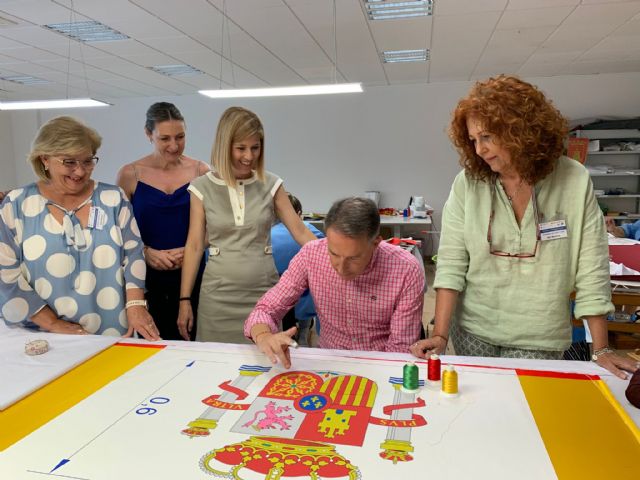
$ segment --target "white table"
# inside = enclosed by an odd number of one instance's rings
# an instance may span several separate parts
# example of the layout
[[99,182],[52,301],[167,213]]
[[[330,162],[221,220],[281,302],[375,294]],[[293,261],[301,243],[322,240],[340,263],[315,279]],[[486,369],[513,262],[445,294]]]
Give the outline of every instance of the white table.
[[402,231],[410,229],[425,229],[433,223],[430,216],[424,218],[393,216],[381,216],[381,226],[389,226],[393,228],[393,236],[395,237],[402,238]]
[[[380,218],[381,226],[388,226],[393,228],[393,237],[402,238],[402,234],[404,230],[412,229],[416,230],[423,229],[427,229],[432,223],[431,217],[422,218],[395,216],[381,215]],[[317,228],[322,229],[324,228],[324,220],[309,220],[308,222]]]

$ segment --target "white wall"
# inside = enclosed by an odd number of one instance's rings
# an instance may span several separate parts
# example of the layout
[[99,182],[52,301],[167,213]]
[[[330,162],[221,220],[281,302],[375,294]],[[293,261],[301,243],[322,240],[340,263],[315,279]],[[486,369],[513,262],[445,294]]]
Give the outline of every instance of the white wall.
[[16,169],[15,158],[13,148],[14,143],[12,133],[13,133],[11,119],[10,115],[4,114],[6,115],[0,115],[0,144],[3,148],[0,148],[0,191],[4,191],[13,187],[16,183]]
[[[126,99],[109,108],[9,113],[0,113],[0,127],[6,126],[9,114],[13,141],[13,163],[4,155],[0,157],[3,185],[7,184],[6,178],[14,178],[18,185],[32,181],[33,175],[24,160],[38,125],[56,115],[69,114],[79,117],[98,130],[104,139],[99,155],[101,159],[94,177],[112,183],[119,167],[149,152],[150,147],[143,133],[144,115],[148,106],[155,101],[163,100],[175,103],[187,120],[187,154],[208,161],[214,133],[219,116],[230,105],[241,105],[253,110],[261,117],[266,129],[266,157],[267,169],[281,176],[288,190],[300,197],[305,211],[325,212],[334,199],[368,190],[382,191],[381,206],[404,207],[411,195],[422,195],[437,210],[436,225],[453,178],[459,169],[456,156],[447,139],[446,130],[451,111],[470,86],[469,82],[368,88],[364,94],[266,99],[212,100],[198,95],[178,97]],[[606,115],[640,116],[640,73],[629,73],[528,79],[542,88],[566,116],[573,119]],[[4,177],[5,170],[10,175],[13,169],[16,177]]]

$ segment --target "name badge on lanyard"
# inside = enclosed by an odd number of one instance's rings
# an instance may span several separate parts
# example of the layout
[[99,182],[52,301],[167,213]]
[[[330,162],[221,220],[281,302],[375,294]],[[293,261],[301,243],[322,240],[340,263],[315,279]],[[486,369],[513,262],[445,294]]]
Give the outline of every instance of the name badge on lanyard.
[[540,232],[540,239],[543,241],[552,240],[562,238],[566,238],[568,235],[567,228],[565,220],[557,220],[553,221],[545,222],[539,224]]
[[107,221],[107,215],[105,211],[100,207],[96,207],[92,206],[90,209],[88,218],[87,227],[93,229],[102,230],[105,225]]

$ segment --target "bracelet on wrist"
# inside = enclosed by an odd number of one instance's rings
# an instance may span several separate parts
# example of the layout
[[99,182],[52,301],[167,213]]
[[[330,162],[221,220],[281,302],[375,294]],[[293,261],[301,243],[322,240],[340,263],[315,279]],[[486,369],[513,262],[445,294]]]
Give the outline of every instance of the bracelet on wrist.
[[129,309],[131,307],[138,306],[142,306],[146,309],[148,309],[148,305],[146,300],[142,299],[138,299],[134,300],[131,300],[127,301],[125,305],[125,309]]
[[611,353],[615,352],[608,346],[601,348],[593,351],[592,357],[592,361],[596,362],[599,358],[600,356]]
[[191,302],[191,297],[180,297],[179,300],[180,302],[184,301],[188,301]]

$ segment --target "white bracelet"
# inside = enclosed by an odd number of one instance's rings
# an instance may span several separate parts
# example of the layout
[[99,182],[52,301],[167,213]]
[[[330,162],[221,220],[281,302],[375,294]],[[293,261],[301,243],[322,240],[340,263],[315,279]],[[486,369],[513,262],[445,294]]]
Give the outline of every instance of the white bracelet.
[[142,299],[137,299],[139,300],[131,300],[127,301],[125,305],[125,309],[127,309],[134,306],[142,306],[146,309],[148,309],[148,305],[146,300]]
[[611,353],[615,353],[614,352],[611,348],[607,346],[600,349],[594,351],[592,357],[592,361],[596,363],[600,356]]

